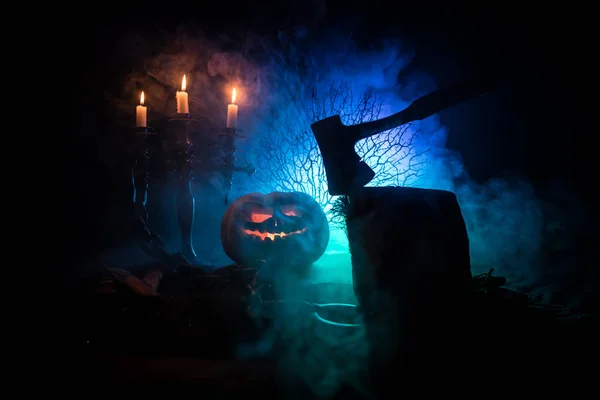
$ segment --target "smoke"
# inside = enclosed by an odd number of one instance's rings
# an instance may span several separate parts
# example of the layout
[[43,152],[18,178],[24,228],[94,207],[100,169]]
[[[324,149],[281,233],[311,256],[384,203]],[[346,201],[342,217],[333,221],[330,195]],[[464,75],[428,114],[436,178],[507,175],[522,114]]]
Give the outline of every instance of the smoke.
[[194,116],[209,120],[215,129],[225,125],[227,105],[230,101],[233,87],[238,89],[237,103],[242,111],[240,115],[240,125],[247,125],[245,118],[253,116],[253,110],[261,103],[271,101],[272,93],[265,81],[269,74],[258,63],[251,61],[248,57],[255,47],[260,47],[261,43],[249,39],[234,51],[224,51],[228,44],[228,39],[215,40],[207,38],[201,31],[187,27],[172,35],[166,35],[159,40],[135,36],[128,39],[123,43],[121,56],[134,66],[126,81],[125,87],[111,100],[123,117],[131,119],[131,105],[138,101],[140,91],[144,89],[150,113],[148,117],[150,121],[176,114],[175,91],[180,90],[183,75],[186,75],[190,109]]
[[[438,116],[434,116],[411,124],[400,143],[386,143],[397,147],[410,141],[415,154],[423,154],[425,161],[419,164],[418,180],[399,180],[403,185],[452,191],[457,195],[469,233],[473,275],[494,269],[494,274],[507,277],[510,287],[530,292],[547,301],[566,299],[554,296],[557,282],[549,283],[559,276],[564,279],[568,271],[573,272],[573,266],[565,259],[560,263],[550,255],[574,244],[575,226],[581,226],[583,207],[572,189],[563,182],[560,187],[541,190],[519,175],[498,176],[481,183],[472,179],[459,154],[447,147],[448,134],[461,136],[460,129],[450,132],[441,124]],[[313,90],[326,92],[332,82],[347,82],[353,93],[372,92],[382,104],[378,119],[405,108],[414,100],[436,89],[435,80],[424,73],[410,69],[414,53],[399,41],[384,41],[377,49],[361,50],[348,38],[331,32],[327,42],[296,41],[295,53],[303,54],[312,74],[304,74],[302,83]],[[349,272],[339,265],[340,257],[333,257],[330,263],[325,258],[319,263],[328,274],[343,275]],[[376,157],[365,157],[365,161],[381,176],[386,164],[396,165],[404,161],[391,157],[383,163]],[[333,231],[330,255],[337,253],[346,243]],[[284,81],[297,82],[298,67],[285,70]],[[352,115],[341,115],[344,123],[352,123]],[[376,179],[369,185],[390,184]],[[362,142],[355,147],[360,156]],[[398,171],[413,172],[409,169],[399,168]],[[551,234],[556,228],[561,232]],[[558,201],[557,192],[563,199]]]
[[[141,60],[129,77],[123,91],[110,99],[117,107],[121,120],[131,119],[140,90],[145,90],[150,120],[169,116],[175,112],[175,92],[181,84],[181,77],[186,73],[191,113],[209,122],[213,131],[224,125],[227,105],[233,86],[238,89],[239,123],[247,139],[238,142],[239,157],[255,162],[262,157],[259,140],[266,130],[273,129],[274,115],[283,110],[299,124],[310,125],[309,117],[302,111],[314,94],[325,95],[333,83],[346,82],[356,94],[372,91],[382,105],[380,117],[399,111],[415,99],[435,89],[435,81],[422,73],[403,74],[410,65],[414,54],[397,41],[389,41],[375,50],[361,50],[348,38],[332,33],[326,38],[312,38],[310,33],[294,37],[264,38],[248,35],[243,42],[223,38],[209,39],[201,33],[187,30],[150,45],[138,38],[125,44],[123,57]],[[547,197],[541,197],[530,183],[520,177],[496,177],[484,183],[474,182],[459,155],[446,147],[448,135],[461,135],[460,131],[448,132],[436,115],[412,125],[407,140],[414,138],[416,148],[426,151],[424,164],[412,186],[453,191],[458,196],[469,234],[473,275],[494,268],[496,275],[507,277],[510,286],[544,293],[567,275],[555,272],[562,266],[550,255],[573,242],[572,231],[578,227],[577,222],[563,223],[566,211],[578,208],[575,197],[569,196],[558,206]],[[293,310],[284,307],[275,325],[283,326],[293,338],[288,361],[304,371],[306,382],[323,392],[329,390],[356,371],[356,364],[342,368],[343,360],[329,370],[319,371],[318,377],[308,374],[315,371],[315,363],[322,366],[327,363],[323,348],[314,343],[314,325],[295,317]],[[345,236],[342,231],[332,231],[330,246],[323,259],[316,263],[312,280],[320,282],[351,282],[351,269]],[[202,221],[202,238],[195,241],[211,244],[213,251],[218,239],[218,226],[225,206],[201,198],[218,194],[207,186],[197,192],[197,201],[204,202],[202,208],[210,207],[210,213],[201,213],[196,217]],[[232,197],[269,189],[238,173],[234,180]],[[360,333],[352,331],[347,343],[340,344],[340,354],[351,348],[364,353],[365,344]],[[285,299],[296,296],[302,285],[286,276],[278,294]],[[270,342],[251,347],[257,353],[274,344]],[[343,337],[340,328],[332,328],[327,340],[332,336]],[[318,293],[319,298],[348,295],[337,293]],[[288,127],[280,126],[279,133],[284,136]],[[248,356],[253,352],[246,346],[243,353]],[[327,185],[322,173],[319,184]],[[221,179],[213,174],[208,180]],[[563,195],[570,189],[562,187]]]

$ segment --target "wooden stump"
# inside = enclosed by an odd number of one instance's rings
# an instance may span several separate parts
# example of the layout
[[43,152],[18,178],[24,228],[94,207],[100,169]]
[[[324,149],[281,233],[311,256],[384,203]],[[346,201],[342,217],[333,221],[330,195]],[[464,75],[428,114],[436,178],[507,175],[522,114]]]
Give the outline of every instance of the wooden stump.
[[447,361],[448,350],[456,349],[452,342],[458,337],[467,296],[470,292],[471,278],[469,243],[465,224],[455,195],[447,191],[394,187],[366,188],[351,198],[345,211],[352,262],[354,290],[365,318],[370,349],[371,372],[377,376],[380,387],[384,381],[398,381],[389,376],[396,367],[416,371],[419,365],[429,369],[432,363]]

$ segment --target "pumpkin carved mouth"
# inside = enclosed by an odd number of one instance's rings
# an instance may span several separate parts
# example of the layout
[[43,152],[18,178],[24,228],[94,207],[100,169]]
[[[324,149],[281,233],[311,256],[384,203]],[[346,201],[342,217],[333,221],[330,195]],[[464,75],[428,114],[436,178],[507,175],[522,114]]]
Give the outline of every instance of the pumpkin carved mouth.
[[248,235],[259,238],[264,241],[268,238],[272,241],[274,241],[277,239],[282,239],[289,236],[304,233],[307,229],[306,227],[299,230],[287,233],[283,232],[279,233],[261,232],[257,230],[244,229],[243,232]]

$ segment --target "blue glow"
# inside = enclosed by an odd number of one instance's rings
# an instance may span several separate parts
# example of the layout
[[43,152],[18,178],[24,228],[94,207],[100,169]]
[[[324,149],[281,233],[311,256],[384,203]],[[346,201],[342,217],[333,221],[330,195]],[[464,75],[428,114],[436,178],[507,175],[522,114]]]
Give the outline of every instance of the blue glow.
[[[320,165],[317,149],[310,145],[313,138],[308,127],[315,117],[321,118],[338,110],[345,122],[350,124],[357,115],[352,109],[361,94],[371,93],[381,106],[379,118],[403,108],[413,100],[437,88],[435,82],[425,74],[412,70],[399,80],[397,75],[412,62],[413,54],[396,41],[389,41],[377,50],[359,50],[349,39],[332,33],[314,38],[309,29],[293,48],[283,34],[280,43],[248,35],[246,46],[251,52],[221,51],[221,44],[202,36],[172,37],[165,48],[143,61],[148,73],[173,87],[180,85],[182,72],[187,74],[190,105],[195,110],[212,110],[204,116],[215,126],[222,126],[226,119],[226,106],[234,86],[238,89],[239,125],[247,139],[237,141],[239,159],[252,162],[257,166],[257,174],[250,180],[242,173],[235,174],[232,198],[252,192],[290,189],[303,191],[314,197],[327,210],[334,199],[327,195],[325,174]],[[529,183],[520,179],[494,179],[484,184],[474,183],[465,169],[460,156],[446,147],[448,133],[460,138],[460,129],[447,132],[435,115],[411,126],[402,133],[400,144],[411,144],[402,152],[394,154],[399,144],[386,141],[393,133],[380,135],[357,145],[357,149],[379,176],[371,185],[404,185],[455,191],[462,208],[470,238],[472,267],[474,275],[493,268],[517,287],[536,285],[546,260],[541,257],[542,246],[548,245],[543,235],[551,223],[561,221],[563,216],[548,209],[536,196]],[[217,173],[202,179],[209,184],[196,186],[197,210],[212,210],[198,213],[195,235],[197,250],[209,262],[219,266],[231,261],[220,250],[218,228],[224,207],[221,202],[211,200],[209,196],[222,197],[220,177]],[[349,257],[342,255],[347,249],[343,233],[332,232],[331,243],[324,256],[315,264],[315,274],[321,279],[350,281]],[[171,116],[173,103],[172,95],[159,85],[147,88],[147,101],[153,105],[152,116]],[[153,218],[153,224],[164,223],[160,231],[173,251],[178,250],[176,216],[165,207],[161,212],[164,218]],[[126,100],[119,99],[124,114],[131,118],[131,99],[137,98],[139,76],[134,74],[128,83]],[[313,109],[313,97],[326,100],[332,86],[353,92],[352,102],[338,98]],[[126,53],[137,62],[141,56],[133,48]],[[247,58],[248,53],[261,54],[261,62]],[[573,240],[568,227],[560,233],[568,240]],[[377,146],[369,155],[365,154],[367,145]],[[374,116],[362,114],[366,120]]]
[[[250,184],[264,192],[276,190],[296,190],[305,192],[314,197],[327,212],[335,199],[327,194],[326,177],[309,126],[315,120],[338,114],[347,125],[384,117],[402,109],[415,99],[436,89],[435,81],[422,74],[414,74],[400,82],[397,73],[410,63],[413,55],[403,52],[399,43],[390,43],[382,51],[359,51],[346,41],[333,39],[316,50],[312,46],[308,72],[274,61],[272,72],[269,76],[274,93],[256,112],[253,130],[256,134],[253,147],[247,150],[249,157],[257,167],[257,175]],[[539,201],[528,183],[518,180],[495,179],[483,185],[474,183],[465,169],[459,155],[446,148],[448,134],[436,115],[403,128],[386,132],[356,144],[356,151],[377,174],[372,186],[411,186],[454,191],[457,195],[469,233],[472,270],[474,275],[494,267],[499,276],[505,276],[513,287],[530,285],[538,279],[540,266],[539,251],[541,247],[543,224]],[[339,382],[349,380],[364,363],[364,354],[369,350],[364,331],[344,328],[325,319],[316,335],[307,335],[305,322],[300,319],[283,319],[279,321],[295,338],[297,345],[289,350],[289,365],[319,393],[329,394]],[[311,283],[327,282],[352,283],[352,271],[347,240],[344,232],[332,224],[331,240],[326,252],[314,265]],[[315,365],[323,365],[323,354],[331,354],[331,348],[341,348],[341,363],[329,362],[320,375],[314,372]],[[298,282],[292,281],[279,287],[283,297],[296,291]],[[321,290],[334,291],[333,284]],[[330,297],[342,296],[339,292],[332,292]],[[303,352],[307,344],[311,351]]]
[[[242,151],[257,167],[257,175],[249,181],[240,176],[237,184],[239,191],[258,190],[266,192],[276,190],[296,190],[306,192],[317,200],[328,213],[335,198],[328,195],[326,176],[309,126],[314,120],[338,113],[346,125],[384,117],[402,109],[415,99],[436,89],[434,80],[422,73],[411,73],[409,78],[398,79],[398,73],[412,62],[413,53],[403,51],[401,43],[389,42],[382,50],[360,51],[348,40],[333,36],[328,43],[310,44],[309,68],[303,72],[297,66],[284,63],[277,53],[265,74],[266,90],[272,90],[262,103],[253,105],[252,115],[246,121],[254,135]],[[366,139],[356,145],[357,152],[378,175],[368,186],[409,186],[449,190],[456,193],[462,208],[470,238],[473,274],[480,273],[492,267],[517,285],[528,285],[537,279],[539,272],[538,250],[541,246],[543,219],[539,212],[540,204],[528,183],[518,179],[509,180],[495,179],[483,185],[474,183],[463,166],[460,155],[446,148],[448,132],[435,115],[422,121]],[[315,264],[315,280],[351,282],[350,260],[345,234],[332,224],[331,242],[326,252]],[[353,95],[334,97],[331,93]],[[376,113],[367,112],[376,108]]]
[[[273,57],[260,65],[239,53],[219,51],[220,45],[201,37],[187,37],[174,40],[180,52],[170,48],[143,63],[154,76],[173,87],[179,86],[182,72],[188,73],[191,108],[205,110],[219,110],[207,116],[215,126],[222,126],[225,120],[226,101],[230,98],[232,85],[237,87],[240,107],[239,124],[248,140],[237,141],[239,157],[254,164],[258,172],[251,179],[241,173],[234,175],[232,198],[256,191],[297,190],[312,195],[328,212],[334,199],[327,194],[326,177],[309,125],[315,120],[339,113],[345,123],[350,124],[386,116],[403,108],[413,100],[435,89],[435,83],[430,77],[414,72],[399,82],[397,74],[410,64],[413,54],[404,50],[401,43],[390,42],[380,50],[363,51],[354,47],[352,41],[332,35],[311,42],[309,33],[297,49],[269,44],[261,54]],[[528,183],[520,180],[495,179],[483,185],[472,182],[459,156],[446,147],[447,134],[461,136],[461,131],[447,132],[435,115],[401,130],[393,130],[357,144],[357,151],[378,175],[370,185],[401,185],[450,190],[456,193],[463,212],[469,234],[473,275],[494,268],[497,275],[506,276],[513,287],[534,285],[539,277],[544,229],[553,229],[542,212],[542,204]],[[330,323],[314,324],[315,314],[310,310],[305,315],[290,317],[284,311],[275,323],[293,338],[285,364],[293,369],[291,375],[300,377],[322,395],[334,393],[338,382],[352,380],[357,370],[364,366],[364,355],[367,350],[364,332]],[[314,265],[311,276],[304,281],[289,277],[278,285],[278,293],[285,301],[296,295],[305,296],[311,291],[303,287],[322,282],[339,282],[347,285],[323,285],[327,301],[352,302],[352,271],[345,232],[332,224],[330,242],[325,254]],[[198,206],[196,240],[199,253],[218,266],[228,261],[220,255],[219,226],[224,207],[218,174],[212,174],[197,192]],[[148,91],[148,102],[154,105],[153,113],[167,116],[172,113],[173,96],[158,87]],[[256,343],[240,345],[240,357],[267,353],[273,344],[275,332]],[[370,106],[360,111],[361,95],[371,94],[365,101]],[[131,79],[129,99],[136,97],[135,79]],[[131,101],[124,103],[124,114],[131,116]],[[164,220],[176,222],[176,216],[165,214]],[[211,200],[210,193],[217,193],[218,202]],[[332,92],[346,95],[333,98]],[[561,215],[553,215],[553,222],[560,219]]]
[[[397,73],[410,62],[412,55],[402,53],[397,45],[380,52],[360,52],[342,41],[335,51],[333,46],[327,46],[322,53],[310,52],[314,72],[300,76],[295,68],[281,62],[274,62],[273,87],[279,88],[272,104],[266,104],[257,114],[254,130],[256,134],[252,148],[248,152],[248,157],[257,168],[256,176],[248,184],[258,186],[262,192],[279,191],[299,191],[307,193],[317,200],[328,215],[336,198],[328,194],[326,178],[319,151],[309,125],[319,119],[338,114],[347,125],[379,119],[398,111],[408,105],[417,94],[422,94],[432,89],[431,81],[425,81],[427,87],[409,94],[397,82]],[[416,186],[427,172],[427,155],[433,138],[438,143],[445,140],[445,131],[432,119],[423,123],[416,123],[388,131],[357,143],[356,151],[377,174],[369,186]],[[351,267],[346,234],[337,224],[331,223],[331,239],[325,254],[315,263],[313,280],[351,283]]]

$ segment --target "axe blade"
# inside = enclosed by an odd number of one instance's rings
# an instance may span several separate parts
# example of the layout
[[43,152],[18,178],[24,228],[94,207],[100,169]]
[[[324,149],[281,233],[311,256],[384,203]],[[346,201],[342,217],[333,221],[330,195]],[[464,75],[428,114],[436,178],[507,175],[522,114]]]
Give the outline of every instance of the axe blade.
[[351,125],[344,125],[338,114],[311,124],[311,128],[320,150],[327,178],[330,195],[351,195],[371,181],[375,175],[374,171],[358,156],[354,149],[354,145],[360,140],[414,121],[424,119],[438,112],[458,104],[493,89],[500,80],[494,77],[484,76],[433,92],[416,100],[403,110],[382,119]]
[[321,155],[327,178],[329,194],[333,196],[350,194],[369,183],[375,177],[375,172],[359,157],[354,148],[359,130],[357,126],[343,124],[338,114],[311,124],[311,129],[318,145]]

